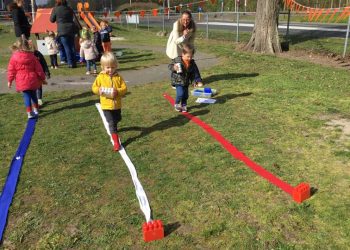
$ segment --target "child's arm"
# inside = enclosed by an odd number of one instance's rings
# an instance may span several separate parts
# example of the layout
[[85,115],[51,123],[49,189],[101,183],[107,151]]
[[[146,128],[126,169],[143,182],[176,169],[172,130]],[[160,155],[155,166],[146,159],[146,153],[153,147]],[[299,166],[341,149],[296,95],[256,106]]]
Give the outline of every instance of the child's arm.
[[39,79],[41,80],[45,80],[46,79],[45,74],[43,70],[42,66],[39,61],[40,60],[35,60],[35,70],[37,74]]
[[9,63],[7,72],[8,86],[10,88],[12,84],[12,82],[15,78],[16,74],[15,66],[15,62],[13,60],[11,56]]
[[120,75],[119,78],[120,76],[119,82],[120,80],[120,85],[119,89],[117,86],[114,96],[115,95],[114,97],[118,95],[122,97],[125,96],[126,92],[127,94],[127,88],[126,84],[124,80]]
[[80,48],[80,62],[83,62],[84,54],[84,50],[82,46]]
[[40,51],[36,50],[35,49],[34,54],[38,59],[43,71],[44,71],[45,74],[48,79],[50,78],[50,73],[49,68],[46,61],[44,57],[41,53]]
[[92,86],[92,92],[97,95],[100,95],[100,86],[101,86],[100,82],[99,77],[97,77],[94,82]]
[[168,65],[168,69],[173,72],[176,72],[177,70],[178,69],[174,67],[177,66],[175,64],[175,60],[172,60],[170,64]]
[[193,60],[194,66],[194,81],[197,83],[202,83],[202,79],[198,68],[195,62]]

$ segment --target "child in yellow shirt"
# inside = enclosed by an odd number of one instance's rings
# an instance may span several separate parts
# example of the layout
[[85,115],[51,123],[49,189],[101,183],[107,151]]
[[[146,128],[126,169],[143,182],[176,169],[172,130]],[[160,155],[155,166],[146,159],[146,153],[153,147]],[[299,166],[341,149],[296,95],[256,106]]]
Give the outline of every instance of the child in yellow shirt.
[[114,150],[117,151],[120,149],[119,138],[117,132],[117,124],[122,120],[121,111],[121,98],[126,95],[127,89],[125,82],[121,76],[117,73],[118,64],[117,60],[113,53],[109,52],[105,52],[101,57],[100,64],[101,62],[102,71],[99,73],[92,86],[92,92],[100,96],[101,109],[102,109],[108,123],[110,132],[114,143]]

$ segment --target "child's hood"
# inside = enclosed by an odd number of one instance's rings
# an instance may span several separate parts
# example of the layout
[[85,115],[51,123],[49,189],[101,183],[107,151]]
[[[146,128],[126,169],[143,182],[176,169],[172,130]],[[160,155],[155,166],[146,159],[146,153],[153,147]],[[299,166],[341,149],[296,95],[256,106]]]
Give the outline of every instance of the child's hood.
[[34,53],[30,52],[18,51],[13,54],[13,58],[20,64],[25,65],[29,65],[33,64],[33,60],[37,59],[36,58],[34,55]]

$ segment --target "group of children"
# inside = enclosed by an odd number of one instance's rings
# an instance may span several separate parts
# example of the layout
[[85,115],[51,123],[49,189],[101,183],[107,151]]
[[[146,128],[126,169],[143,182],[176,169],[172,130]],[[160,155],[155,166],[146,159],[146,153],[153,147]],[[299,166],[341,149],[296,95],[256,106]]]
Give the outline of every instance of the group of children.
[[84,27],[81,32],[81,37],[79,42],[80,44],[80,60],[82,63],[84,59],[86,63],[86,74],[89,75],[91,74],[91,68],[93,68],[93,74],[96,74],[97,72],[96,62],[100,60],[102,53],[112,51],[111,46],[111,42],[110,35],[113,29],[109,26],[107,21],[101,21],[100,24],[101,28],[99,32],[95,26],[90,29],[93,35],[93,39],[92,39],[90,31]]
[[[108,51],[111,47],[110,44],[103,46],[103,39],[101,39],[103,49],[107,50],[103,53],[97,49],[96,43],[92,42],[89,31],[82,35],[81,44],[80,55],[85,58],[87,66],[87,71],[90,75],[90,67],[94,67],[94,73],[97,73],[96,63],[95,61],[101,54],[100,61],[102,71],[98,75],[93,83],[92,88],[93,93],[100,96],[101,107],[108,123],[110,132],[114,143],[114,150],[117,151],[120,149],[119,137],[117,133],[118,122],[120,122],[122,117],[121,112],[121,99],[126,93],[127,89],[124,79],[117,73],[118,63],[116,57],[112,52]],[[16,82],[16,90],[23,93],[24,102],[29,119],[37,116],[39,112],[39,105],[36,91],[40,89],[46,78],[43,67],[35,56],[32,48],[29,42],[25,38],[21,38],[12,47],[13,53],[10,59],[8,70],[8,87],[10,88],[14,79]],[[175,111],[187,112],[187,102],[189,95],[189,85],[193,82],[198,83],[202,82],[197,65],[193,59],[194,49],[191,45],[183,45],[181,56],[172,60],[168,67],[171,72],[171,82],[176,88]],[[53,68],[57,67],[57,53],[50,57]],[[49,32],[49,37],[54,38]],[[93,35],[95,29],[93,28]]]

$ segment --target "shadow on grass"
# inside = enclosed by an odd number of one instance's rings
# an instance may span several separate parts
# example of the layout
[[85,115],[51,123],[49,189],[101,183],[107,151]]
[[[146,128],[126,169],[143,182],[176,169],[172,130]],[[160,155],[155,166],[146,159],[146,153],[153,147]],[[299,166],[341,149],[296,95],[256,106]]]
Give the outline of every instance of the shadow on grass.
[[228,73],[224,74],[214,75],[204,78],[203,81],[205,84],[209,84],[216,81],[225,80],[231,80],[239,78],[250,77],[256,77],[260,74],[256,73],[251,73],[247,74],[243,73]]
[[[290,41],[291,45],[293,45],[307,41],[320,39],[323,38],[328,38],[339,37],[339,32],[330,32],[310,31],[301,31],[297,33],[298,34],[288,36],[288,40]],[[333,29],[344,29],[344,25],[335,25],[337,26],[332,26]],[[320,41],[316,43],[322,47],[322,41],[321,43]]]
[[[164,130],[174,127],[182,126],[191,121],[184,116],[180,114],[178,115],[167,120],[162,121],[153,125],[149,127],[141,127],[137,126],[121,128],[119,132],[132,131],[141,131],[141,133],[137,136],[130,138],[129,138],[124,142],[122,143],[125,148],[131,143],[138,139],[148,135],[152,133],[152,132]],[[191,114],[195,116],[202,115],[209,113],[209,111],[207,110],[201,110],[193,113]]]
[[166,237],[178,229],[181,225],[179,222],[174,222],[176,223],[172,223],[165,225],[164,226],[164,237]]
[[57,99],[52,101],[46,101],[44,106],[48,105],[57,104],[55,103],[60,103],[68,101],[75,99],[78,99],[88,97],[94,95],[91,91],[87,91],[89,92],[84,92],[79,94],[73,95],[69,97],[61,99]]
[[[235,94],[228,94],[220,96],[214,99],[216,99],[216,104],[223,104],[227,101],[233,99],[241,97],[244,97],[249,96],[253,94],[252,92],[243,92],[245,93]],[[191,111],[193,109],[199,109],[213,104],[202,103],[194,106],[192,106],[190,107]]]
[[314,187],[311,187],[310,190],[310,197],[311,197],[318,192],[318,189]]
[[61,107],[59,108],[48,111],[43,110],[40,114],[40,116],[38,117],[42,118],[47,116],[50,115],[60,112],[64,110],[67,110],[81,108],[90,106],[95,105],[96,101],[97,100],[90,100],[83,102]]

